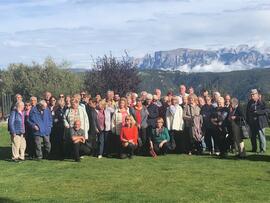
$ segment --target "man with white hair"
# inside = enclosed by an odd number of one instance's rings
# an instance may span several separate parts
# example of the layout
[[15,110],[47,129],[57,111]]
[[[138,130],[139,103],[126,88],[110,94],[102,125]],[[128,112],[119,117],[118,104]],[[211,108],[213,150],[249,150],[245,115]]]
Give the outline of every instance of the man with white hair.
[[[47,102],[45,100],[41,100],[38,104],[31,109],[29,116],[28,122],[32,129],[33,129],[33,133],[35,142],[36,155],[38,160],[42,159],[43,158],[48,158],[51,149],[50,136],[52,125],[52,116],[51,112],[47,106]],[[42,141],[44,142],[45,154],[43,154],[42,149],[42,144],[41,146]]]
[[181,86],[180,84],[179,91],[179,104],[181,105],[183,103],[183,99],[188,96],[190,95],[186,93],[186,86],[182,84]]
[[218,101],[221,96],[222,95],[218,92],[216,90],[213,94],[213,100],[212,105],[215,109],[218,105]]

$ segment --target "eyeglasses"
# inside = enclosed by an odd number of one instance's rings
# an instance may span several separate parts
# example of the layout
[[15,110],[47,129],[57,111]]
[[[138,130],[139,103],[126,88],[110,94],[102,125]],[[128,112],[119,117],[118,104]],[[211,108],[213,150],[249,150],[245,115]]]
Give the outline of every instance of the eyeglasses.
[[64,95],[61,95],[58,97],[63,98],[64,98]]

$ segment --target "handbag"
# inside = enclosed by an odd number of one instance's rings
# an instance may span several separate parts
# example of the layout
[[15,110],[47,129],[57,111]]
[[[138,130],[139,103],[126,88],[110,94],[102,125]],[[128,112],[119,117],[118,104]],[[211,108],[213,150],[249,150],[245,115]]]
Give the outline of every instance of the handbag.
[[249,126],[244,118],[240,118],[240,127],[242,139],[246,139],[250,138],[251,132],[251,130]]

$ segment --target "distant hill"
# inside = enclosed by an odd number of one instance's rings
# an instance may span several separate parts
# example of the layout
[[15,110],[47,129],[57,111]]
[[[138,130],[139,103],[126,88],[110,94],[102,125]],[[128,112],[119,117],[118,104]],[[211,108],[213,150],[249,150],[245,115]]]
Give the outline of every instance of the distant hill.
[[189,88],[190,86],[194,87],[197,93],[200,93],[203,88],[210,90],[217,90],[223,93],[228,93],[232,95],[237,97],[242,100],[246,100],[249,94],[249,90],[253,88],[257,88],[261,90],[264,95],[270,95],[270,68],[265,69],[256,69],[241,71],[237,71],[217,73],[212,73],[208,72],[202,73],[186,73],[178,71],[151,70],[144,70],[140,71],[140,74],[142,81],[140,85],[140,90],[145,90],[151,92],[156,88],[160,88],[163,92],[165,94],[169,89],[173,90],[175,94],[178,94],[178,88],[180,84],[186,84]]
[[138,65],[140,69],[153,69],[174,70],[178,70],[186,72],[226,72],[236,70],[243,70],[257,68],[270,68],[270,47],[259,48],[255,47],[251,47],[247,45],[240,45],[234,48],[223,48],[216,50],[207,50],[197,49],[181,48],[173,50],[165,51],[156,51],[153,55],[147,54],[142,58],[133,59]]

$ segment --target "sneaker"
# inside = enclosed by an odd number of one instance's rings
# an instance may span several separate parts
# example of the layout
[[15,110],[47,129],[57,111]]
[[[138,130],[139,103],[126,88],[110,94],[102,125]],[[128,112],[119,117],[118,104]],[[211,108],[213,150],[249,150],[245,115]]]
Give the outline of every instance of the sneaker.
[[83,159],[84,157],[85,156],[80,156],[80,159]]
[[98,158],[99,159],[103,158],[102,155],[98,155],[97,159]]

